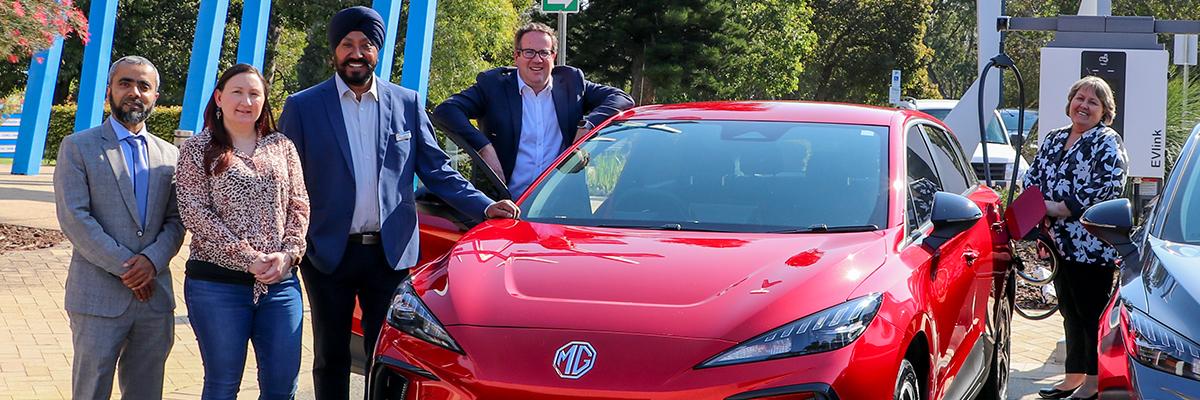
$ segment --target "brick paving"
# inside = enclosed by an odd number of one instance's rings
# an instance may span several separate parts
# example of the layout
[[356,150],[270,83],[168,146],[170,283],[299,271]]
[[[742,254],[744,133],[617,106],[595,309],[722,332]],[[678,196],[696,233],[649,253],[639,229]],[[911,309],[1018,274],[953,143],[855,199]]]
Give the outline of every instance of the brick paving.
[[[63,308],[64,285],[71,248],[68,242],[53,248],[0,255],[0,400],[17,399],[70,399],[72,349],[68,317]],[[175,342],[166,365],[164,391],[166,399],[196,399],[201,394],[203,371],[197,343],[187,319],[188,312],[182,298],[183,266],[184,259],[181,255],[171,262],[177,304]],[[304,331],[301,390],[311,386],[311,326],[306,316]],[[257,398],[255,358],[251,349],[243,379],[241,398]],[[118,398],[119,390],[114,383],[114,398]]]

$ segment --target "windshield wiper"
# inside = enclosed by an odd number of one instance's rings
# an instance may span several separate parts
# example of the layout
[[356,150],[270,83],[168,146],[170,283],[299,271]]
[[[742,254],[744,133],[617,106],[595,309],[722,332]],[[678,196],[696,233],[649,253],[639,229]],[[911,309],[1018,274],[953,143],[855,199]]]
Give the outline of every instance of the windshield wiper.
[[656,230],[679,231],[691,231],[714,232],[731,232],[727,230],[724,230],[686,226],[680,223],[665,223],[667,224],[655,225],[614,224],[599,224],[594,226],[608,228],[620,228],[635,229]]
[[807,228],[779,230],[775,231],[770,231],[767,233],[833,233],[856,232],[864,232],[875,231],[879,229],[878,226],[873,224],[859,225],[835,226],[831,227],[825,224],[814,224]]

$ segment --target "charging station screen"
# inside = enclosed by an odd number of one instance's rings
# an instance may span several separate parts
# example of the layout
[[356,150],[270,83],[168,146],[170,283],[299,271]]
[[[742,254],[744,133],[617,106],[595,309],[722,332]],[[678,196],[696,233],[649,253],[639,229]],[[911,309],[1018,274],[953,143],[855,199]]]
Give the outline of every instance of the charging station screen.
[[1122,52],[1088,51],[1082,51],[1081,56],[1081,65],[1082,69],[1080,78],[1087,76],[1096,76],[1106,81],[1114,92],[1117,109],[1116,117],[1111,127],[1124,137],[1125,133],[1124,125],[1125,91],[1126,53]]

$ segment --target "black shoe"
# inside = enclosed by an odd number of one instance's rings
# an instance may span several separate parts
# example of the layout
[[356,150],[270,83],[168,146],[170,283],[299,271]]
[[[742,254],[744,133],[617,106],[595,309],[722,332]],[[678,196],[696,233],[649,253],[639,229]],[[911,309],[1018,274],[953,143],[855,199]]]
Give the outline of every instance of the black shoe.
[[1070,389],[1063,390],[1052,386],[1052,387],[1040,389],[1038,393],[1041,398],[1046,399],[1064,399],[1069,397],[1078,387]]
[[1068,400],[1097,400],[1098,398],[1098,393],[1096,393],[1089,397],[1083,398],[1079,397],[1075,397],[1073,396],[1068,398]]

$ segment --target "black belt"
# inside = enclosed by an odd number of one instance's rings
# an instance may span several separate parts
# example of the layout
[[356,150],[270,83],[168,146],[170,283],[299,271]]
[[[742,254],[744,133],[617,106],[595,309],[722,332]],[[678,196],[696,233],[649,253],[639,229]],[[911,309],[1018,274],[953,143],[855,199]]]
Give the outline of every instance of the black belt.
[[378,245],[381,241],[379,232],[365,232],[361,233],[349,234],[349,242],[352,243],[366,245]]

